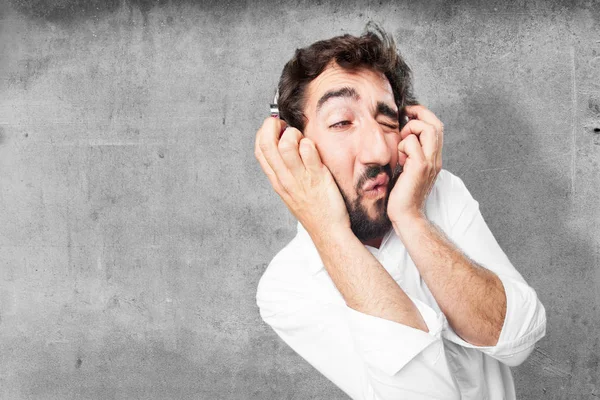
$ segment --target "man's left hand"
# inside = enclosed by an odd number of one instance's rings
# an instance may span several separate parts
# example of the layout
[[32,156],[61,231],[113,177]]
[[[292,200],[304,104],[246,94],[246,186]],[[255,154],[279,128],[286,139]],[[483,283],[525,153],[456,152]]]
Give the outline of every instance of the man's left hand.
[[426,200],[442,167],[443,123],[429,110],[422,105],[406,106],[405,110],[409,120],[400,132],[401,140],[398,147],[399,164],[404,168],[390,194],[388,205],[388,215],[397,232],[411,218],[425,218],[424,209]]

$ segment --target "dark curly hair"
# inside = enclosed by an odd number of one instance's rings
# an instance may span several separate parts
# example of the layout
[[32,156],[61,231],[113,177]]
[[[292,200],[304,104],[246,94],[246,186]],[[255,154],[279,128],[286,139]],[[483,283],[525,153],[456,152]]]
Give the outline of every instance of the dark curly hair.
[[348,70],[356,70],[360,68],[367,68],[384,74],[388,80],[392,88],[396,104],[399,110],[399,125],[404,126],[404,106],[418,104],[412,92],[410,69],[397,50],[394,40],[377,25],[369,23],[365,33],[358,37],[347,34],[326,40],[318,41],[307,47],[296,50],[294,56],[284,67],[279,81],[278,90],[279,95],[277,101],[281,118],[291,126],[303,131],[306,123],[306,117],[303,112],[305,104],[305,91],[308,84],[314,79],[319,76],[331,61],[335,61],[339,66]]

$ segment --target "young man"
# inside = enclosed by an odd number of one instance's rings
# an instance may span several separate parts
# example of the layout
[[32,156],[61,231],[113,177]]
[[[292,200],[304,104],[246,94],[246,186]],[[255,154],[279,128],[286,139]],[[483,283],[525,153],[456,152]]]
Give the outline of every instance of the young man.
[[478,205],[459,178],[442,169],[443,125],[432,112],[417,104],[412,94],[409,70],[388,35],[377,29],[358,37],[346,35],[319,42],[298,51],[284,68],[279,85],[279,107],[282,119],[267,118],[256,136],[255,155],[273,187],[299,222],[297,236],[273,259],[258,285],[257,301],[262,317],[286,343],[353,399],[515,399],[514,385],[509,367],[522,363],[545,333],[545,310],[537,297],[503,253],[479,212]]

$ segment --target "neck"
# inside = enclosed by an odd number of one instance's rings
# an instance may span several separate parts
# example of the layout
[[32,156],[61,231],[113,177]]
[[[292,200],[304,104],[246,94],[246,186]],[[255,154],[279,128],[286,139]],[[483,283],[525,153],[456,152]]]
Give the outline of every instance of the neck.
[[372,239],[365,241],[361,242],[365,245],[367,245],[378,249],[381,245],[383,238],[384,237],[380,237],[378,238]]

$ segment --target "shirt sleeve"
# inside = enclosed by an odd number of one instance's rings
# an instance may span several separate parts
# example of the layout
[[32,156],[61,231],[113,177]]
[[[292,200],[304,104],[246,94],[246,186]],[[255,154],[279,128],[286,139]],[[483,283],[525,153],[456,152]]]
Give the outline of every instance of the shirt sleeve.
[[446,172],[450,189],[448,193],[450,208],[448,212],[451,225],[449,235],[452,241],[472,260],[496,274],[502,283],[506,294],[506,315],[498,342],[495,346],[475,346],[463,340],[449,327],[444,332],[447,339],[465,347],[475,348],[510,366],[515,366],[521,364],[533,350],[535,343],[544,337],[546,328],[546,315],[544,307],[538,298],[535,290],[528,285],[509,260],[498,244],[483,218],[480,212],[478,203],[471,195],[460,178]]
[[[257,299],[261,317],[291,348],[321,373],[354,399],[379,400],[397,398],[424,399],[459,399],[458,390],[449,370],[441,336],[443,322],[430,307],[412,298],[430,329],[426,332],[391,321],[365,314],[348,307],[341,298],[325,298],[314,283],[305,278],[272,274],[267,271],[259,283]],[[293,265],[287,265],[288,270],[293,270]]]

